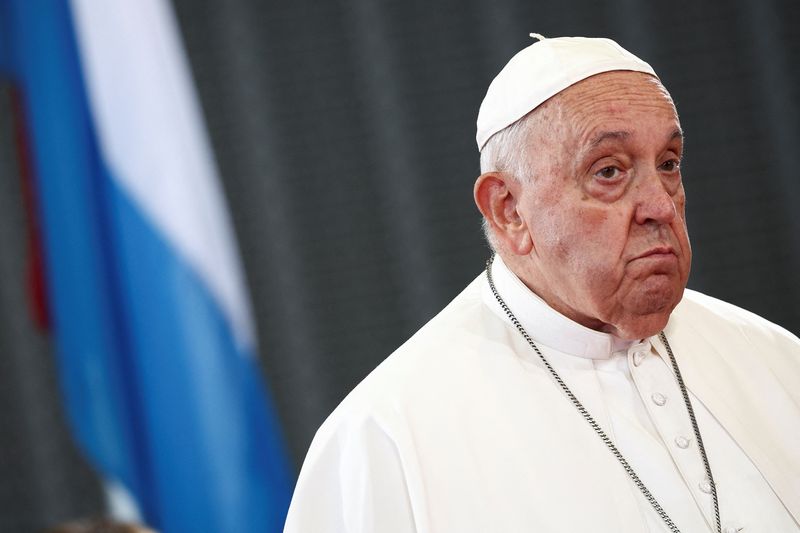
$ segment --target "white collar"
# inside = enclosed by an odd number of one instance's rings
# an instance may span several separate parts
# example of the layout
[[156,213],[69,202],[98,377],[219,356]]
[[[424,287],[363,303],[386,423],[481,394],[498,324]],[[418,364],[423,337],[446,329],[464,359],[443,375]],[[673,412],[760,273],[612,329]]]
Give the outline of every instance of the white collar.
[[[621,339],[613,335],[588,328],[566,317],[549,306],[543,299],[533,292],[507,267],[499,256],[495,256],[491,269],[495,286],[500,295],[534,341],[563,353],[591,359],[609,359],[614,352],[625,350],[637,342]],[[484,299],[492,309],[506,320],[511,321],[501,308],[486,281],[483,292]]]

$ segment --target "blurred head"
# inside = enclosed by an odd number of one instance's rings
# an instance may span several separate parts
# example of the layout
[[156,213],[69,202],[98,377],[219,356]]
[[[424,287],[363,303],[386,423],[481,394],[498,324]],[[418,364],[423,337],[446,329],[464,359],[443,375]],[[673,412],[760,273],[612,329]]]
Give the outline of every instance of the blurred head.
[[99,517],[68,522],[47,529],[44,533],[157,533],[151,529],[140,525],[120,522],[104,517]]
[[493,135],[483,147],[481,156],[482,172],[474,187],[475,200],[483,216],[490,242],[512,271],[553,308],[582,325],[627,339],[645,338],[661,331],[681,297],[690,271],[691,253],[685,222],[685,195],[681,179],[682,133],[673,101],[656,77],[647,73],[617,70],[592,75],[562,90],[516,122]]

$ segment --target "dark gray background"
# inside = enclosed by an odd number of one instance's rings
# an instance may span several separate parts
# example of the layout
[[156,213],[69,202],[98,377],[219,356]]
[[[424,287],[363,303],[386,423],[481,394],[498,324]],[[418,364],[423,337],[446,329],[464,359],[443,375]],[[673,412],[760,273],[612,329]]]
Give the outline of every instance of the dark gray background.
[[[264,372],[273,392],[294,460],[298,467],[317,426],[344,395],[378,363],[458,293],[480,271],[487,256],[470,192],[479,167],[473,129],[477,110],[489,81],[512,54],[531,42],[527,34],[609,36],[652,64],[676,101],[687,139],[684,173],[694,264],[689,286],[757,312],[798,334],[800,283],[799,149],[800,2],[789,0],[638,2],[634,0],[487,1],[336,1],[174,0],[238,235],[256,315]],[[12,153],[8,146],[7,90],[0,108],[0,275],[0,350],[0,531],[31,531],[43,524],[101,509],[97,487],[66,436],[55,392],[48,340],[31,327],[23,310],[24,226]]]

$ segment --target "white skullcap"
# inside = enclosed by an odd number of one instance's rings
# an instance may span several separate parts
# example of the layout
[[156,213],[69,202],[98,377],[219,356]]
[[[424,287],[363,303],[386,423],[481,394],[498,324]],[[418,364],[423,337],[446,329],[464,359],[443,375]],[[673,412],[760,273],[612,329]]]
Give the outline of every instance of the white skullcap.
[[512,124],[553,96],[572,85],[593,75],[610,71],[622,70],[642,72],[657,76],[651,66],[624,49],[612,40],[603,38],[568,37],[547,38],[533,32],[530,36],[540,40],[518,52],[506,65],[491,83],[478,113],[476,142],[480,151],[492,135]]

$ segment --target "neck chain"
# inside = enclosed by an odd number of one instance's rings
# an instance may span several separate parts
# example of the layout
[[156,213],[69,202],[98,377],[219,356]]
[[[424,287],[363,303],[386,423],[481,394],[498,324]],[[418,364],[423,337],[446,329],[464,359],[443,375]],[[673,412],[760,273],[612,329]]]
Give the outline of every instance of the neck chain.
[[[578,399],[545,357],[497,291],[491,273],[491,269],[494,258],[494,253],[487,262],[486,273],[490,288],[501,307],[519,332],[537,354],[553,378],[577,410],[620,463],[626,472],[656,512],[660,516],[671,532],[678,533],[681,532],[637,474],[608,435]],[[712,474],[694,412],[683,380],[674,355],[663,331],[658,335],[667,350],[692,425],[711,491],[715,516],[716,533],[721,533],[721,524],[716,486]]]

